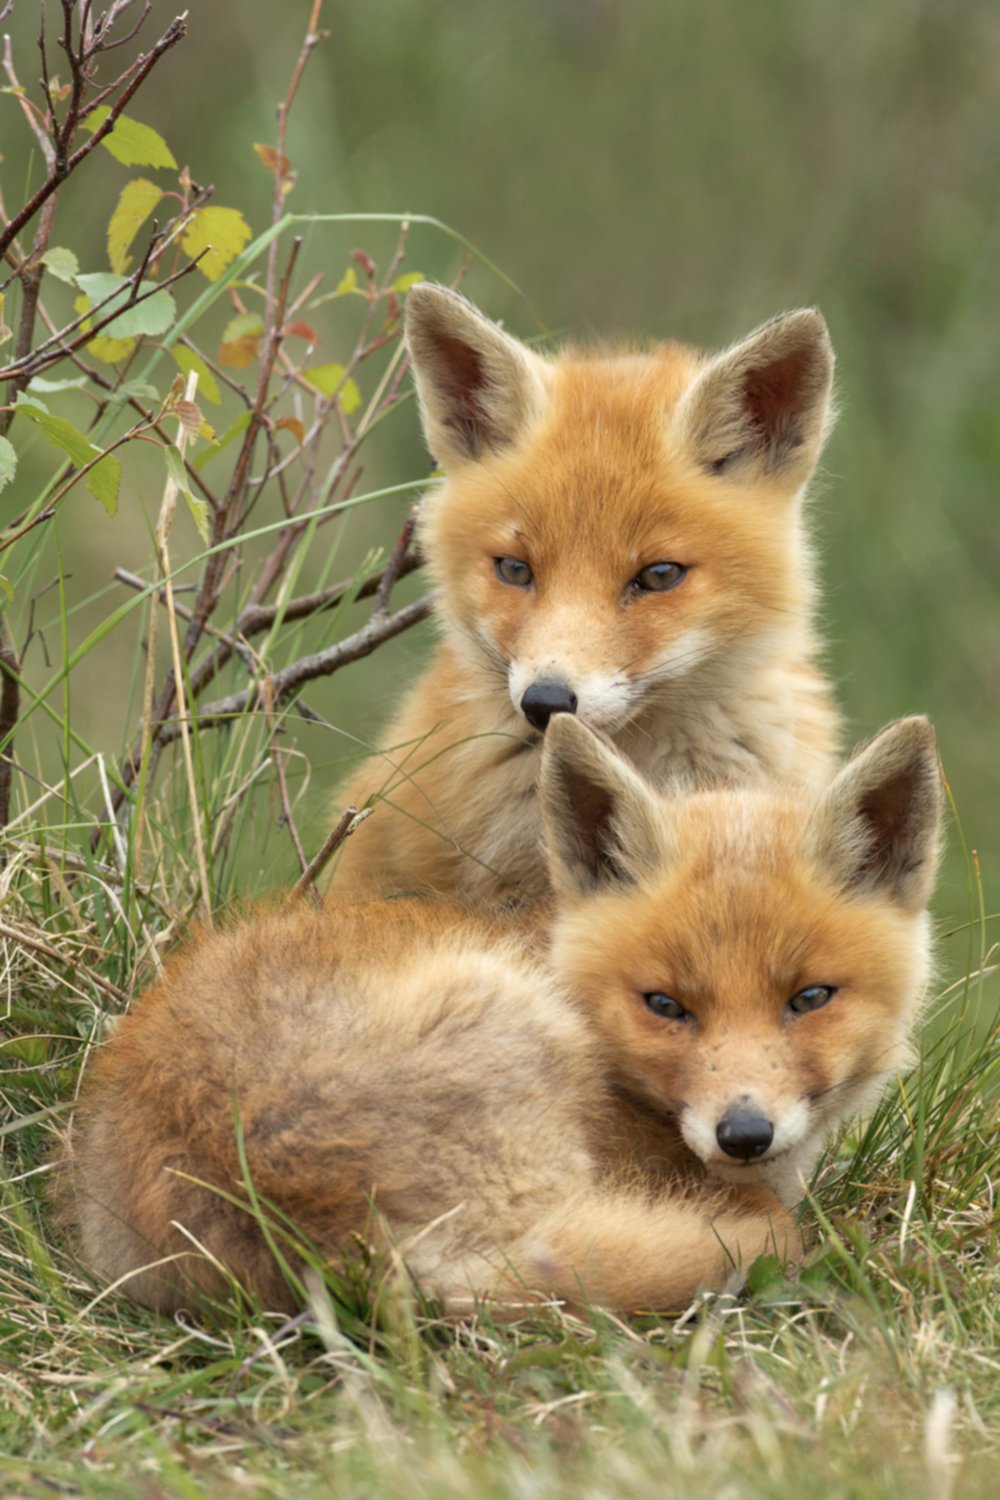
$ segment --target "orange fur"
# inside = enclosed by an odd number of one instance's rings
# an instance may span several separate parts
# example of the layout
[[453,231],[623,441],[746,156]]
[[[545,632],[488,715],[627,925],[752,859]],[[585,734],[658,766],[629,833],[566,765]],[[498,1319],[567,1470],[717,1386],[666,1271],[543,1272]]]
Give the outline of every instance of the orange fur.
[[[788,314],[714,359],[679,343],[648,352],[572,352],[544,361],[452,295],[428,286],[411,291],[407,327],[429,443],[447,477],[422,503],[421,546],[439,590],[444,642],[385,735],[386,751],[363,765],[337,797],[337,806],[379,799],[376,816],[343,851],[333,888],[351,896],[395,890],[432,891],[452,899],[532,898],[545,889],[536,807],[540,738],[520,709],[526,687],[542,679],[558,679],[576,694],[580,719],[606,732],[655,785],[694,787],[772,779],[818,785],[830,771],[838,730],[827,684],[815,665],[811,569],[802,521],[802,497],[829,425],[830,350],[822,320],[814,313]],[[631,585],[642,569],[659,560],[680,563],[688,574],[669,592],[642,592]],[[531,565],[531,586],[514,588],[497,577],[494,559],[508,555]]]
[[[153,1306],[172,1310],[197,1293],[219,1294],[229,1273],[273,1304],[287,1305],[292,1295],[245,1200],[237,1122],[254,1191],[334,1259],[360,1235],[396,1242],[411,1271],[459,1313],[480,1295],[518,1304],[537,1293],[573,1300],[584,1294],[622,1308],[675,1308],[769,1247],[793,1254],[798,1240],[788,1208],[822,1136],[902,1062],[926,975],[925,907],[933,877],[940,795],[932,738],[924,721],[903,721],[864,749],[822,794],[719,790],[674,800],[652,793],[623,759],[565,716],[546,735],[541,793],[556,903],[549,967],[540,960],[533,923],[411,900],[293,909],[246,917],[231,929],[197,938],[117,1028],[86,1080],[64,1172],[66,1194],[90,1269]],[[715,1143],[720,1120],[744,1100],[771,1116],[775,1150],[737,1165]],[[787,1002],[801,988],[826,984],[838,989],[824,1009],[793,1016]],[[687,1008],[683,1022],[652,1015],[643,996],[667,990]]]

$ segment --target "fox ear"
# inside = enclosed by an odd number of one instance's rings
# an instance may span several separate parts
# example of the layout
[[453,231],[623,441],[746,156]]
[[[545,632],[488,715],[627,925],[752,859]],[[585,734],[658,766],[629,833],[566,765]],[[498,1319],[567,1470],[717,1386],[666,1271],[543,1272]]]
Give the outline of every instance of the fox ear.
[[811,476],[832,422],[831,390],[834,358],[824,318],[815,308],[784,314],[761,326],[745,340],[709,360],[678,404],[682,438],[703,470],[744,483],[749,478],[766,478],[790,492],[797,491]]
[[808,838],[814,860],[826,871],[832,872],[841,888],[882,894],[909,911],[920,911],[928,904],[933,890],[939,852],[943,799],[943,787],[933,729],[926,717],[910,717],[889,725],[856,752],[824,793],[810,821]]
[[663,819],[654,795],[624,759],[569,714],[558,714],[551,719],[544,737],[540,786],[542,814],[550,877],[556,892],[566,895],[587,894],[605,886],[631,885],[663,862],[670,847]]
[[542,360],[483,316],[462,296],[440,287],[421,283],[411,288],[406,297],[405,333],[408,350],[412,361],[427,443],[432,454],[446,469],[451,462],[480,459],[485,451],[509,445],[543,406]]

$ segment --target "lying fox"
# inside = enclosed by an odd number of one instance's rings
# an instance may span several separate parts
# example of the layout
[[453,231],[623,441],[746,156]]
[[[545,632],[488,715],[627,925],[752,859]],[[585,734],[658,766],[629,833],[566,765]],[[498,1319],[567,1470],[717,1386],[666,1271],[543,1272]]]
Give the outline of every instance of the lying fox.
[[554,714],[570,713],[607,734],[655,785],[697,787],[773,778],[818,786],[831,772],[839,731],[828,687],[815,665],[811,571],[801,504],[831,422],[832,351],[821,315],[808,309],[777,318],[715,358],[675,343],[649,353],[569,352],[549,361],[504,333],[455,293],[422,284],[409,292],[405,327],[429,446],[448,477],[422,504],[419,542],[438,587],[444,643],[386,735],[390,750],[365,762],[338,797],[338,807],[380,797],[378,816],[344,850],[333,886],[351,896],[409,889],[462,899],[535,898],[545,890],[536,801],[540,736]]
[[412,1273],[458,1314],[480,1296],[520,1305],[532,1295],[669,1311],[769,1248],[794,1254],[798,1241],[790,1209],[823,1138],[903,1064],[928,969],[926,908],[934,878],[942,795],[931,729],[924,719],[901,720],[862,749],[820,794],[721,789],[671,800],[650,790],[624,760],[568,715],[558,717],[544,739],[540,794],[553,890],[550,967],[535,954],[530,925],[415,900],[275,912],[196,940],[113,1033],[85,1085],[65,1175],[86,1263],[145,1303],[171,1311],[198,1293],[219,1295],[232,1275],[270,1304],[287,1306],[293,1296],[245,1199],[237,1123],[254,1192],[333,1260],[361,1234],[397,1243]]

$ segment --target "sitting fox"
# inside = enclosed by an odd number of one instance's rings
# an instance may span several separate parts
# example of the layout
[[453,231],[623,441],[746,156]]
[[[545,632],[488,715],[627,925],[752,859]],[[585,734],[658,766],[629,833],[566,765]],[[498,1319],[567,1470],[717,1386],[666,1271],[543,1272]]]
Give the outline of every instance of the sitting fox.
[[798,1241],[790,1210],[823,1139],[904,1063],[929,966],[926,915],[937,855],[941,787],[931,728],[924,719],[901,720],[864,747],[821,793],[743,788],[672,798],[651,791],[620,756],[568,715],[555,718],[545,738],[539,791],[554,899],[548,965],[536,954],[530,924],[417,900],[282,910],[195,940],[115,1031],[86,1080],[65,1173],[68,1198],[89,1268],[153,1307],[171,1311],[199,1294],[220,1295],[232,1276],[273,1306],[295,1300],[247,1199],[247,1179],[273,1223],[270,1234],[294,1268],[298,1234],[333,1261],[360,1236],[396,1244],[414,1276],[460,1314],[481,1296],[520,1306],[534,1295],[634,1309],[672,1310],[768,1249],[794,1254]]
[[573,714],[611,738],[654,785],[693,788],[769,779],[818,786],[832,770],[839,730],[827,683],[815,666],[812,571],[802,518],[804,493],[831,424],[832,353],[823,319],[810,309],[781,316],[714,358],[675,342],[649,352],[569,352],[547,360],[509,336],[452,291],[421,284],[408,293],[406,332],[428,444],[447,478],[422,504],[419,540],[438,590],[444,641],[384,738],[388,749],[364,763],[337,797],[337,806],[378,799],[378,816],[343,850],[333,888],[351,896],[406,890],[465,900],[531,900],[545,890],[536,801],[541,737],[554,714]]

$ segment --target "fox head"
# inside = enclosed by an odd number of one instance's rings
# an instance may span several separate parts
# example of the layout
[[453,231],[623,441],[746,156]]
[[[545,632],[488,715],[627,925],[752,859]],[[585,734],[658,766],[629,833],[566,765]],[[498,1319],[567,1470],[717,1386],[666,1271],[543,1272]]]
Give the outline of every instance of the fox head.
[[813,309],[779,317],[713,358],[681,344],[666,344],[650,353],[569,352],[548,360],[505,333],[454,292],[420,284],[407,294],[406,330],[428,446],[445,473],[445,484],[424,500],[421,544],[441,590],[441,611],[453,641],[469,661],[494,677],[528,724],[543,730],[554,713],[567,712],[611,733],[631,721],[653,697],[712,694],[722,673],[739,673],[800,621],[809,603],[810,583],[798,505],[831,425],[832,352],[823,318]]
[[754,790],[705,792],[672,800],[651,791],[621,757],[571,718],[562,715],[551,724],[543,749],[542,803],[550,872],[559,902],[552,954],[555,971],[598,1026],[614,1085],[636,1103],[674,1119],[690,1151],[717,1177],[756,1173],[790,1202],[828,1131],[872,1098],[885,1079],[908,1061],[910,1037],[929,974],[927,909],[936,870],[943,793],[932,728],[922,717],[897,721],[860,749],[819,796]]

